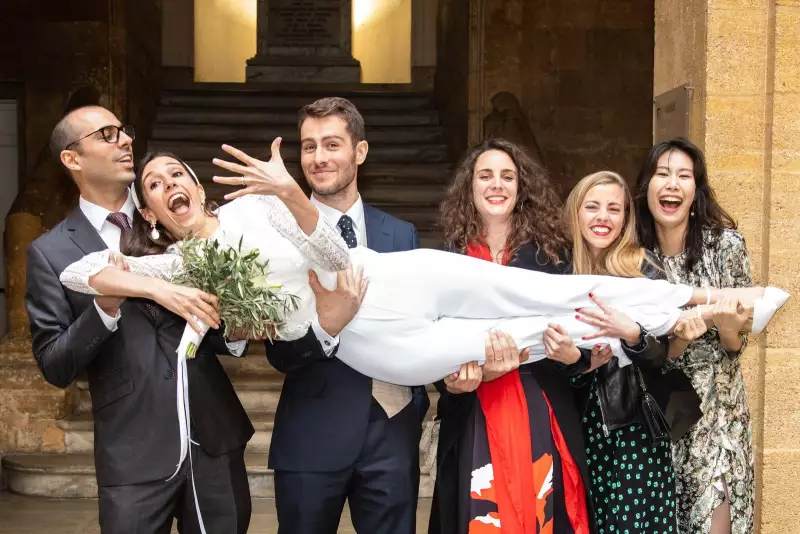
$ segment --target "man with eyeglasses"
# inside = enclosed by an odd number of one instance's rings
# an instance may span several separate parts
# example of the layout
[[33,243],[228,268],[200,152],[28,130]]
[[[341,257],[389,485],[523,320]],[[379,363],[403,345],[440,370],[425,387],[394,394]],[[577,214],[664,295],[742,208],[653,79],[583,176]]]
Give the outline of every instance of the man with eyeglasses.
[[188,457],[178,469],[181,441],[176,403],[177,348],[186,323],[184,318],[195,316],[207,324],[219,324],[214,297],[193,289],[157,282],[137,299],[80,295],[64,288],[58,277],[69,264],[92,252],[108,249],[118,251],[130,230],[135,211],[128,187],[134,179],[132,144],[136,132],[103,107],[91,106],[70,111],[53,129],[50,148],[79,187],[79,206],[63,221],[32,243],[28,250],[26,307],[29,315],[34,357],[48,383],[65,388],[85,374],[88,378],[93,410],[95,462],[102,534],[143,533],[169,534],[175,517],[181,533],[245,533],[250,522],[251,504],[243,451],[254,430],[216,354],[242,354],[245,343],[230,347],[219,335],[209,335],[188,367],[191,395],[193,444]]

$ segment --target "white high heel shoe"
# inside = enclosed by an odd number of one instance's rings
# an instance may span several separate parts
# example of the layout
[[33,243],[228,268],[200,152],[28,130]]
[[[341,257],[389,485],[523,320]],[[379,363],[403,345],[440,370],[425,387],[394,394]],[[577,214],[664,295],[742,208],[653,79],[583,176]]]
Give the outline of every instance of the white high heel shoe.
[[786,291],[773,287],[766,287],[763,296],[754,302],[753,316],[751,332],[755,334],[761,333],[778,310],[783,306],[790,296]]

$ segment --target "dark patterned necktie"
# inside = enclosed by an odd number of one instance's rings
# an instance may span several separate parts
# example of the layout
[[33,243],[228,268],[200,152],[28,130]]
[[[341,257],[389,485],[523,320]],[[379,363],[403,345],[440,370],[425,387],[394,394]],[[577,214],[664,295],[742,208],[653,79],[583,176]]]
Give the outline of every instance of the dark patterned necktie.
[[358,244],[356,235],[354,229],[354,223],[352,218],[347,215],[342,215],[337,224],[341,232],[342,237],[349,248],[355,248]]
[[131,225],[127,215],[121,212],[114,212],[107,215],[107,220],[119,228],[121,232],[121,238],[120,240],[129,233],[131,229]]

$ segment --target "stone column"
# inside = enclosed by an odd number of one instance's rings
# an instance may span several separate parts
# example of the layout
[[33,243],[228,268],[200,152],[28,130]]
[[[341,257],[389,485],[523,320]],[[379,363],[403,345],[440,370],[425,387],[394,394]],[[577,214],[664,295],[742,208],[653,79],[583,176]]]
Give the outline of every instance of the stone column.
[[75,207],[76,187],[46,150],[52,128],[68,106],[98,101],[126,121],[136,124],[139,132],[147,132],[160,75],[160,0],[129,2],[114,0],[103,4],[107,9],[86,11],[77,17],[56,0],[43,0],[35,5],[37,10],[51,15],[45,19],[33,15],[26,0],[7,0],[0,3],[0,30],[9,53],[0,64],[0,78],[25,80],[25,145],[28,149],[25,164],[25,180],[6,218],[4,241],[9,332],[0,342],[0,451],[48,452],[65,450],[64,433],[56,422],[72,410],[73,389],[60,389],[46,384],[33,357],[24,302],[26,275],[26,251],[30,243],[43,232],[54,226]]
[[162,70],[165,82],[190,83],[194,81],[194,20],[194,0],[169,0],[162,3]]
[[429,90],[433,89],[436,66],[438,0],[412,0],[412,32],[411,49],[412,53],[411,64],[411,73],[412,83],[419,88]]
[[655,0],[655,32],[654,91],[656,95],[686,82],[694,87],[691,139],[705,150],[710,181],[721,203],[736,218],[749,250],[754,284],[781,286],[793,295],[763,335],[753,337],[741,359],[752,419],[757,489],[755,533],[797,532],[800,515],[794,496],[800,491],[800,418],[797,404],[800,397],[800,282],[798,275],[800,215],[795,205],[800,192],[800,46],[800,11],[795,2],[783,0]]
[[352,57],[352,11],[351,0],[257,0],[257,55],[247,61],[246,78],[248,82],[341,83],[359,83],[361,75],[359,62]]

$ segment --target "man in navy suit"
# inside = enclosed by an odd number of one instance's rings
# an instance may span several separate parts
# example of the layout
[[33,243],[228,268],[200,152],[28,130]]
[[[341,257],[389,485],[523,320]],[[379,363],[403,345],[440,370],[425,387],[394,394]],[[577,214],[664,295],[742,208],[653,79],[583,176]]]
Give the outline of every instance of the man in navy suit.
[[[318,322],[313,323],[304,339],[266,344],[267,359],[286,376],[277,411],[268,465],[275,473],[275,492],[280,534],[335,534],[346,499],[349,503],[353,525],[359,534],[414,534],[419,480],[419,443],[422,420],[429,405],[426,389],[402,387],[375,381],[351,369],[335,357],[339,333],[356,312],[359,304],[345,303],[346,295],[324,290],[312,272],[310,281],[317,297]],[[420,246],[415,227],[363,203],[357,189],[357,170],[368,154],[363,118],[352,103],[343,98],[324,98],[300,109],[301,167],[313,191],[312,202],[340,231],[349,246],[365,245],[380,252],[409,250]]]

